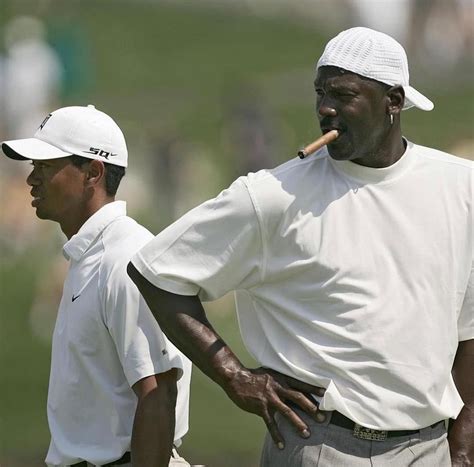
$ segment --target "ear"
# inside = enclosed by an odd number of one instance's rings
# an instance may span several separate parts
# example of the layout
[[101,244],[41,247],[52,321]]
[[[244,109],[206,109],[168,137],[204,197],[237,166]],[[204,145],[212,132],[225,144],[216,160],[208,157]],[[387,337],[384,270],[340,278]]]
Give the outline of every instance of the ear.
[[105,167],[103,162],[98,160],[91,160],[89,164],[87,164],[86,173],[85,172],[86,177],[85,182],[86,186],[95,187],[99,186],[105,182]]
[[404,90],[402,86],[396,85],[398,86],[393,86],[388,89],[386,94],[388,98],[388,102],[387,113],[390,114],[400,114],[403,108],[405,99],[405,95]]

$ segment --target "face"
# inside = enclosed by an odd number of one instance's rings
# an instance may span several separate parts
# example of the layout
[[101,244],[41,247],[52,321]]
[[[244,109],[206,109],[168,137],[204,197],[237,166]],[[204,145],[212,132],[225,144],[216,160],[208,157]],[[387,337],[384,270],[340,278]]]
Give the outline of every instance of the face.
[[384,84],[363,78],[358,75],[336,67],[324,66],[319,69],[315,82],[316,102],[316,110],[322,132],[325,133],[336,128],[339,132],[339,137],[327,146],[331,158],[338,160],[349,160],[370,166],[372,161],[384,148],[390,128],[387,111],[389,100]]
[[77,220],[82,218],[86,198],[85,181],[86,175],[84,171],[80,168],[73,165],[69,157],[64,158],[38,161],[32,161],[33,169],[27,179],[27,183],[32,187],[30,192],[33,197],[32,205],[36,210],[37,216],[41,219],[46,219],[55,221],[61,224],[62,227],[74,224]]

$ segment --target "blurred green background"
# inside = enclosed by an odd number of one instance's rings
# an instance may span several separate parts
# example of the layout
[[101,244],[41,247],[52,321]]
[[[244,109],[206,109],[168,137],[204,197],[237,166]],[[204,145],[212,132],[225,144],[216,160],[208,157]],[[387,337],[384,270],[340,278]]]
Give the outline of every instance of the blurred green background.
[[[260,168],[274,166],[294,156],[298,148],[319,135],[314,113],[313,69],[326,41],[343,28],[367,24],[389,32],[388,22],[372,18],[357,3],[344,0],[322,1],[150,1],[48,1],[0,0],[0,32],[2,37],[0,74],[12,52],[11,41],[18,38],[18,29],[8,27],[18,16],[31,15],[43,21],[45,39],[58,58],[63,73],[43,104],[45,113],[65,105],[91,104],[115,117],[127,137],[131,164],[118,196],[128,201],[130,213],[155,233],[185,211],[223,189],[237,176]],[[0,159],[0,366],[0,464],[4,467],[33,467],[42,465],[49,439],[45,410],[49,369],[50,339],[66,264],[60,253],[64,240],[57,225],[35,219],[24,180],[29,167]],[[452,16],[458,5],[472,2],[441,1],[413,1],[411,16],[400,14],[409,3],[395,1],[400,24],[389,26],[403,38],[410,57],[413,84],[437,104],[431,113],[411,110],[403,114],[404,135],[415,142],[473,158],[474,100],[472,53],[472,8]],[[180,451],[193,463],[217,467],[257,467],[264,428],[262,421],[237,409],[220,389],[195,369],[192,384],[190,430]],[[213,324],[247,365],[255,364],[242,345],[233,308],[232,296],[206,306]],[[16,134],[7,113],[11,94],[4,78],[2,85],[0,131],[1,139],[32,136],[28,134]],[[364,2],[376,12],[389,5],[382,0]],[[458,34],[458,42],[446,40],[447,30]],[[466,14],[471,31],[465,29]],[[449,5],[449,15],[442,9]]]

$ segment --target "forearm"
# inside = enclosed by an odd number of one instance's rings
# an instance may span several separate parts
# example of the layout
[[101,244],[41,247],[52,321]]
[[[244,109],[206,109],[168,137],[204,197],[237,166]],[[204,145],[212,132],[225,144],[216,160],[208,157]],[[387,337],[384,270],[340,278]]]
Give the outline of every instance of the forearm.
[[465,405],[456,420],[454,420],[450,426],[448,438],[453,465],[458,466],[465,466],[474,465],[474,405]]
[[196,366],[225,390],[235,374],[247,370],[206,318],[204,310],[198,297],[184,297],[179,303],[184,307],[176,313],[171,313],[175,317],[169,320],[170,324],[165,331],[173,343],[184,352]]
[[130,264],[128,268],[128,273],[137,286],[163,331],[173,344],[183,352],[201,371],[226,390],[234,375],[239,372],[246,371],[238,359],[208,321],[201,303],[197,296],[182,296],[173,294],[157,288],[151,284]]
[[474,340],[460,342],[453,367],[453,376],[458,390],[465,405],[455,421],[451,424],[448,437],[452,461],[453,466],[467,466],[474,465],[474,379],[472,375],[474,374]]
[[157,379],[159,383],[152,388],[150,386],[137,391],[138,401],[134,420],[131,443],[132,463],[134,467],[168,467],[174,440],[175,424],[175,409],[177,393],[176,384],[176,370],[170,370],[161,380]]

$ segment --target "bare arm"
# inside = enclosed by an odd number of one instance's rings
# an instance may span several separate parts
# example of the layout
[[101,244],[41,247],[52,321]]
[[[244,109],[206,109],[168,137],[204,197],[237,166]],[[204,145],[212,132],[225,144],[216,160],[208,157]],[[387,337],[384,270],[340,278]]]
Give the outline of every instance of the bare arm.
[[177,393],[177,369],[172,369],[164,373],[150,376],[142,379],[133,385],[133,389],[138,398],[138,402],[134,420],[131,445],[132,462],[134,467],[168,467],[173,445],[175,426],[175,409]]
[[235,355],[213,328],[207,319],[201,303],[197,296],[183,296],[170,293],[156,287],[146,280],[130,262],[127,272],[139,289],[160,326],[169,339],[198,367],[209,377],[223,388],[231,400],[243,410],[256,414],[263,418],[274,441],[281,449],[285,445],[274,419],[274,414],[278,411],[290,421],[304,438],[310,435],[308,427],[301,419],[284,401],[291,400],[319,421],[322,416],[315,403],[308,399],[307,394],[311,393],[322,395],[324,390],[299,381],[266,368],[250,369],[244,367]]
[[448,436],[452,461],[452,465],[457,467],[474,465],[474,340],[468,340],[459,343],[453,367],[453,375],[456,386],[465,404],[457,419],[451,424]]

